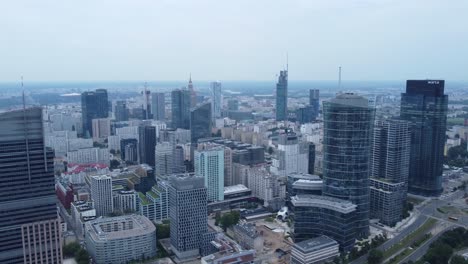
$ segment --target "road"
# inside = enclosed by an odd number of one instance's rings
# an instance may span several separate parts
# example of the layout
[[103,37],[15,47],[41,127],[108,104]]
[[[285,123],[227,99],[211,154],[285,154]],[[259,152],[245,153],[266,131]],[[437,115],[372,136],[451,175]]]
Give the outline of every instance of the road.
[[404,263],[409,261],[413,261],[414,262],[420,259],[428,250],[431,244],[437,239],[444,233],[448,230],[455,228],[452,226],[448,226],[440,232],[435,235],[428,240],[422,245],[409,255],[400,262],[400,263]]

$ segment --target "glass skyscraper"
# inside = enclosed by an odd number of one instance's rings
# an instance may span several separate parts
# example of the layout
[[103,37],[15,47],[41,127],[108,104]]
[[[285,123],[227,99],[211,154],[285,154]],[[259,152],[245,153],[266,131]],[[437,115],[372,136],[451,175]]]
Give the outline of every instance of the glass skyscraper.
[[82,115],[83,133],[84,137],[92,137],[92,120],[98,118],[107,118],[109,110],[108,101],[108,97],[107,90],[103,89],[98,89],[94,92],[86,92],[82,93],[81,98]]
[[212,125],[211,121],[212,113],[211,103],[206,103],[196,107],[191,110],[190,117],[190,123],[191,143],[197,143],[198,139],[211,137],[211,133]]
[[320,104],[319,101],[319,90],[317,89],[310,89],[309,92],[309,104],[312,108],[313,112],[312,115],[314,120],[318,117]]
[[323,195],[348,200],[357,205],[355,224],[357,238],[366,238],[369,234],[369,185],[372,131],[374,119],[374,109],[370,107],[367,99],[352,93],[344,93],[338,95],[329,101],[323,103],[324,131],[323,148],[324,146],[323,175],[324,182],[323,189]]
[[44,143],[42,108],[31,108],[0,113],[0,263],[4,264],[23,263],[62,263],[60,224],[57,213],[55,189],[54,167],[53,162],[54,152],[46,147]]
[[190,116],[191,100],[191,96],[190,91],[183,89],[176,89],[171,92],[171,96],[172,118],[172,126],[175,130],[177,128],[186,129],[190,129]]
[[153,117],[153,119],[158,120],[165,120],[165,94],[163,93],[153,93],[152,96],[152,102],[151,106],[152,110],[151,110]]
[[145,163],[149,165],[154,168],[155,164],[155,158],[156,136],[156,127],[152,126],[141,126],[138,128],[139,136],[139,147],[140,163]]
[[221,83],[219,82],[212,82],[210,87],[211,97],[211,108],[212,116],[213,120],[214,120],[221,117],[222,101],[222,96]]
[[446,129],[448,100],[448,96],[444,94],[444,80],[408,80],[406,86],[406,93],[402,93],[400,115],[403,120],[407,120],[410,124],[411,138],[410,163],[409,180],[408,191],[415,194],[430,196],[442,193],[442,177],[444,153],[444,146],[446,138]]
[[282,70],[284,71],[280,71],[280,73],[276,87],[276,120],[278,121],[282,121],[287,120],[288,112],[287,112],[288,84],[288,71],[286,70]]

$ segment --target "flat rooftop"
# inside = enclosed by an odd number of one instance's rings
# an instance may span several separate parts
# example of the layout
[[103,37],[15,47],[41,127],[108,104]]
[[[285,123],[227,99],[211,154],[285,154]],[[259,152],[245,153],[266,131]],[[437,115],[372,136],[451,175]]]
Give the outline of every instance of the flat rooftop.
[[128,215],[124,216],[112,217],[104,218],[100,218],[86,223],[86,230],[88,231],[88,235],[95,241],[103,241],[110,240],[127,238],[132,237],[143,235],[156,231],[156,229],[152,222],[147,218],[143,216],[139,215]]
[[331,246],[338,247],[338,243],[334,240],[326,236],[321,236],[314,238],[297,243],[294,244],[293,248],[299,250],[303,252],[308,253],[314,252]]
[[344,213],[350,213],[356,210],[357,207],[358,206],[349,201],[331,197],[316,195],[298,195],[291,197],[291,203],[295,206],[313,207],[317,207],[324,208],[337,211]]

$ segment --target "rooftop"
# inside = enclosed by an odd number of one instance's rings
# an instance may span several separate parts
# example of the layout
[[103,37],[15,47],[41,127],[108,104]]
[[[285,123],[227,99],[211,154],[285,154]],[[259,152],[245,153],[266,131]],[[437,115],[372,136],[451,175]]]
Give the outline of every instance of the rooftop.
[[299,250],[303,252],[312,252],[320,250],[329,247],[333,246],[338,247],[338,243],[334,240],[326,236],[320,236],[315,238],[314,238],[297,243],[294,244],[294,248]]
[[120,239],[127,238],[144,235],[156,231],[155,227],[149,219],[143,216],[139,215],[126,215],[116,217],[100,218],[90,221],[86,223],[86,229],[90,237],[95,241],[103,241],[115,239]]
[[224,187],[224,195],[229,194],[248,191],[251,190],[245,186],[241,184],[237,184],[239,185],[228,186]]
[[312,195],[298,195],[291,197],[291,203],[296,206],[318,207],[338,211],[342,213],[350,213],[356,210],[356,205],[349,201],[331,197],[326,196]]

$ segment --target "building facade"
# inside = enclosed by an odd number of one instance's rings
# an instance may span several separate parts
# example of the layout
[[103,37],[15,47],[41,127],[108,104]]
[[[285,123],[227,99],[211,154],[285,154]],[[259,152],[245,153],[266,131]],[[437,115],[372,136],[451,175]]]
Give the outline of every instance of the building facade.
[[92,120],[98,118],[107,118],[109,110],[108,101],[108,97],[107,90],[103,89],[98,89],[93,92],[91,91],[82,93],[81,98],[82,117],[83,131],[83,135],[86,137],[93,137],[92,130]]
[[190,118],[191,98],[190,91],[182,89],[178,89],[171,92],[172,122],[172,127],[175,129],[179,128],[186,129],[190,129]]
[[152,96],[152,102],[151,107],[152,109],[153,119],[158,120],[165,120],[165,94],[163,93],[153,93]]
[[222,101],[222,92],[221,83],[219,82],[213,82],[210,84],[211,100],[211,111],[213,120],[214,120],[221,117]]
[[280,71],[280,73],[276,87],[276,121],[282,121],[287,120],[288,114],[288,106],[287,102],[288,98],[288,71],[286,70],[282,70],[284,71]]
[[313,114],[313,119],[316,120],[319,114],[320,102],[320,91],[317,89],[310,89],[309,92],[309,105],[312,106]]
[[291,255],[291,264],[316,264],[331,263],[335,258],[340,256],[339,247],[338,243],[332,239],[326,236],[320,236],[315,238],[314,238],[297,243],[296,242],[292,248]]
[[91,176],[90,178],[91,196],[97,216],[104,216],[108,215],[113,212],[114,208],[113,202],[112,185],[112,177],[105,175],[97,175],[95,176]]
[[401,119],[410,122],[411,138],[410,168],[409,173],[409,183],[408,188],[411,193],[429,196],[437,195],[442,192],[442,177],[444,154],[444,146],[446,139],[446,131],[448,100],[448,96],[444,94],[444,80],[408,80],[406,86],[406,92],[402,94],[400,115]]
[[95,263],[100,264],[114,263],[117,264],[124,264],[138,260],[143,260],[156,256],[157,251],[156,244],[156,228],[148,218],[138,215],[126,215],[116,217],[100,218],[90,221],[85,224],[86,236],[86,246]]
[[211,117],[212,117],[211,106],[209,103],[205,103],[196,107],[191,110],[190,115],[190,123],[191,143],[197,143],[198,139],[211,137],[212,126]]
[[171,247],[178,259],[186,259],[195,258],[199,255],[199,251],[201,244],[202,236],[208,232],[207,211],[207,190],[204,183],[204,178],[186,174],[184,175],[175,175],[171,177],[169,190],[170,220],[171,225],[170,232],[170,237]]
[[[50,263],[58,264],[62,262],[61,238],[56,205],[54,168],[53,161],[54,155],[52,149],[45,148],[42,108],[31,108],[0,113],[0,226],[0,263],[10,264],[29,263],[39,263],[46,260]],[[40,247],[41,242],[46,247]]]
[[329,101],[323,103],[324,130],[323,147],[323,178],[324,182],[323,195],[348,200],[357,205],[355,222],[356,232],[359,238],[367,238],[369,234],[370,188],[370,184],[369,180],[370,174],[371,148],[374,117],[374,109],[370,107],[367,99],[352,93],[345,93],[338,95]]
[[145,163],[154,168],[155,164],[155,158],[156,136],[156,128],[153,126],[140,126],[138,132],[139,130],[139,159],[140,163]]
[[207,198],[209,202],[222,201],[224,198],[224,148],[222,147],[215,148],[195,151],[194,162],[195,171],[195,175],[199,176],[204,178],[205,186],[207,189]]

